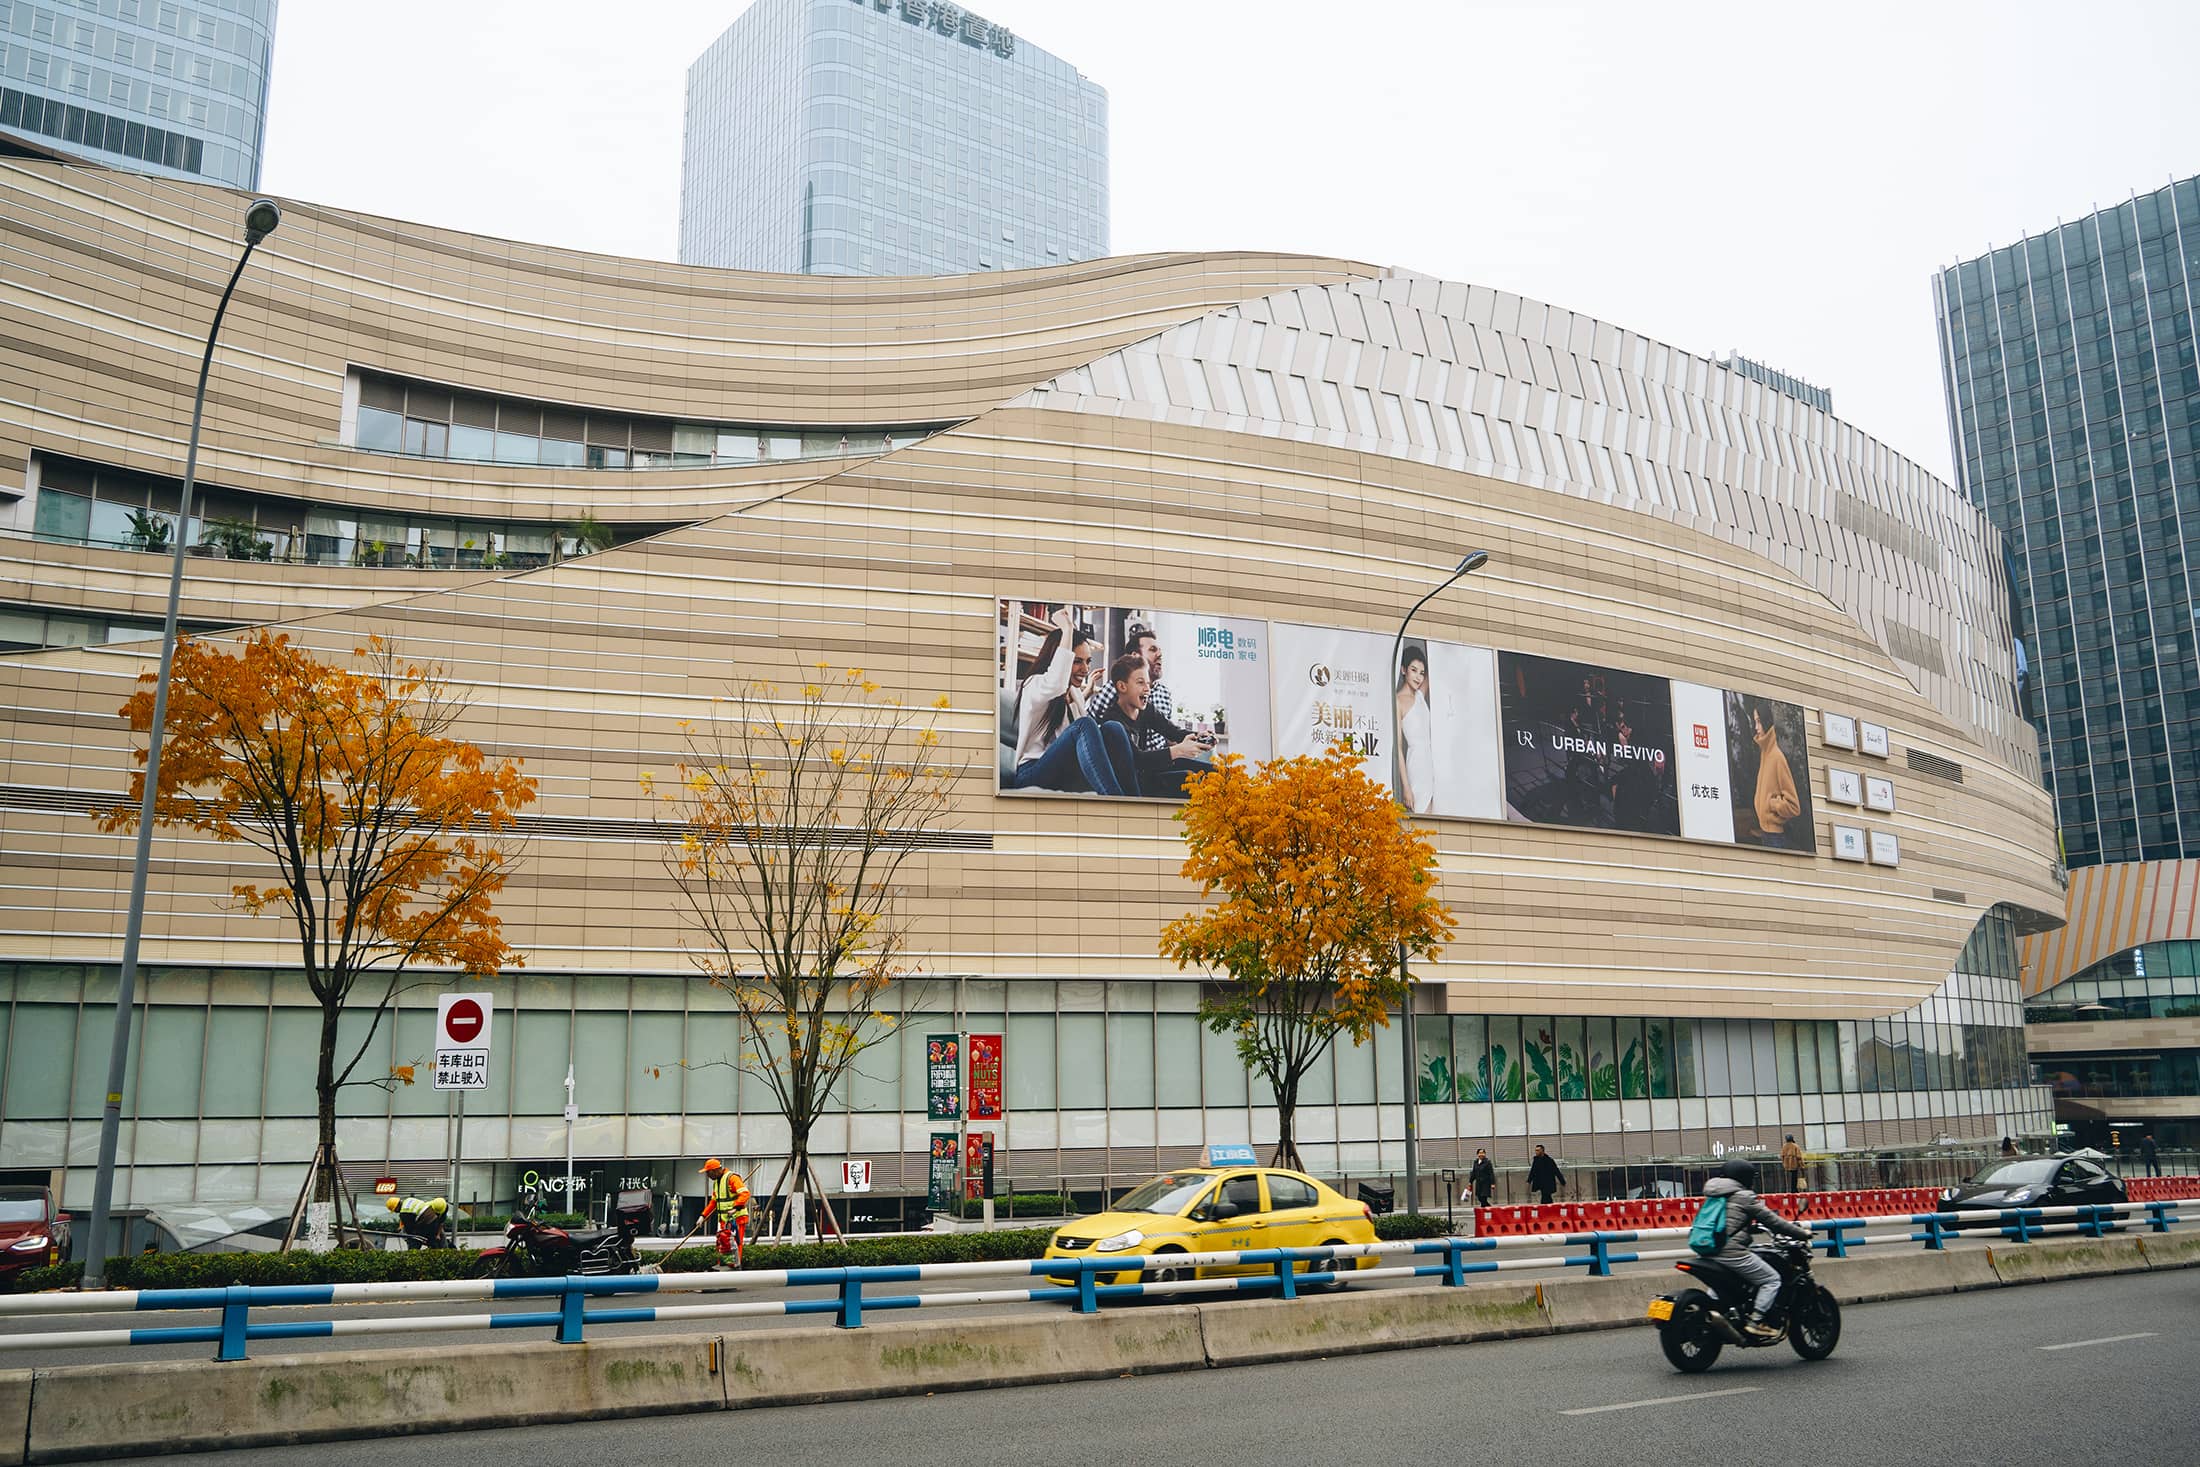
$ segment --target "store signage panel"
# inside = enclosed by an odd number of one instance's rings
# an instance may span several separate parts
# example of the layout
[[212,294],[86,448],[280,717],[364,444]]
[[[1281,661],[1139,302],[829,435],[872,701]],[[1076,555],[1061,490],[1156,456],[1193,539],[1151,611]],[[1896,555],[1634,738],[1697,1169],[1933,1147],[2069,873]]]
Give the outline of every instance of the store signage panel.
[[1869,852],[1871,864],[1896,868],[1900,863],[1899,843],[1895,833],[1874,829],[1870,834],[1870,848]]
[[1828,768],[1828,798],[1830,802],[1850,806],[1859,806],[1862,800],[1862,781],[1859,772],[1840,768]]
[[1867,856],[1865,833],[1862,828],[1835,824],[1832,828],[1833,838],[1833,854],[1836,860],[1863,862]]
[[1856,750],[1856,722],[1850,715],[1827,712],[1822,715],[1822,741],[1826,746],[1851,750]]
[[1890,746],[1889,731],[1885,726],[1863,721],[1859,726],[1859,751],[1867,755],[1884,759],[1890,757]]
[[1865,781],[1865,803],[1868,808],[1876,811],[1892,813],[1895,809],[1894,787],[1890,778],[1868,777]]

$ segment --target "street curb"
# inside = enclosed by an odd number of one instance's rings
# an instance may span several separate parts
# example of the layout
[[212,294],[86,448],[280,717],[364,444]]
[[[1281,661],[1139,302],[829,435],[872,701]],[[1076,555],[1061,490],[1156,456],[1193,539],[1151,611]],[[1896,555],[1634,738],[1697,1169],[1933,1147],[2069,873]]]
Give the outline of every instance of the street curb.
[[[625,1338],[577,1345],[542,1343],[267,1356],[244,1362],[185,1361],[0,1371],[0,1467],[215,1447],[249,1447],[659,1414],[809,1404],[1202,1369],[1647,1324],[1643,1302],[1685,1284],[1667,1272],[1357,1292],[1294,1301],[1234,1300],[1046,1316],[892,1321],[860,1329],[779,1329],[730,1335]],[[2200,1235],[2176,1238],[2123,1236],[1823,1261],[1818,1276],[1846,1304],[2100,1275],[2200,1266]]]

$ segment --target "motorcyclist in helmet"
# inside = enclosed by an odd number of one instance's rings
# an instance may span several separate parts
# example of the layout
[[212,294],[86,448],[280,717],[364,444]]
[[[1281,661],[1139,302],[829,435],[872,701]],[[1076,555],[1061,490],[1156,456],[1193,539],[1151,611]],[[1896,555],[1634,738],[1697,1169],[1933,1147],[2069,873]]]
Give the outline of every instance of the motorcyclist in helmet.
[[1726,1223],[1720,1248],[1712,1258],[1733,1270],[1756,1287],[1749,1319],[1737,1323],[1744,1333],[1761,1340],[1776,1338],[1779,1331],[1760,1322],[1778,1293],[1782,1280],[1778,1270],[1748,1249],[1749,1234],[1759,1226],[1773,1233],[1808,1241],[1811,1232],[1782,1218],[1766,1207],[1756,1190],[1759,1174],[1757,1166],[1748,1161],[1729,1161],[1719,1167],[1705,1188],[1705,1198],[1727,1197]]

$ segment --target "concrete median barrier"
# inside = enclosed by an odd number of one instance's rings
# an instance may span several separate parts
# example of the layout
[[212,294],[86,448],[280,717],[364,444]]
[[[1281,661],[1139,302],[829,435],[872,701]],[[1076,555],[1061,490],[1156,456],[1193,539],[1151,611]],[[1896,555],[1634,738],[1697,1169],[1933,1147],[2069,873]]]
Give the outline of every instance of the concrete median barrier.
[[1553,1279],[1540,1285],[1543,1304],[1555,1332],[1616,1327],[1647,1323],[1647,1304],[1657,1296],[1696,1286],[1685,1274],[1669,1269],[1619,1274],[1606,1278]]
[[0,1467],[13,1467],[24,1462],[31,1411],[33,1372],[29,1370],[0,1370]]
[[853,1330],[781,1329],[745,1332],[728,1337],[724,1390],[728,1407],[780,1405],[1199,1369],[1207,1366],[1197,1314],[1192,1306],[1162,1306],[1093,1314],[963,1320],[893,1321]]
[[1306,1299],[1285,1307],[1263,1300],[1217,1302],[1197,1306],[1207,1362],[1216,1367],[1317,1356],[1457,1343],[1547,1333],[1550,1326],[1533,1283],[1477,1283],[1458,1288],[1435,1287],[1370,1290]]
[[2113,1236],[2099,1239],[2054,1240],[2023,1244],[1995,1245],[1989,1249],[1996,1274],[2003,1284],[2022,1284],[2144,1270],[2149,1264],[2138,1237]]
[[2139,1237],[2138,1242],[2150,1268],[2161,1269],[2200,1266],[2200,1233],[2172,1234],[2163,1235],[2147,1234]]
[[696,1336],[562,1346],[551,1344],[323,1353],[223,1363],[200,1361],[37,1370],[31,1392],[27,1461],[42,1462],[251,1446],[724,1408],[715,1337]]
[[1814,1265],[1814,1276],[1844,1304],[1996,1287],[2002,1282],[1986,1249],[1970,1249],[1959,1251],[1865,1254],[1843,1259],[1827,1259]]

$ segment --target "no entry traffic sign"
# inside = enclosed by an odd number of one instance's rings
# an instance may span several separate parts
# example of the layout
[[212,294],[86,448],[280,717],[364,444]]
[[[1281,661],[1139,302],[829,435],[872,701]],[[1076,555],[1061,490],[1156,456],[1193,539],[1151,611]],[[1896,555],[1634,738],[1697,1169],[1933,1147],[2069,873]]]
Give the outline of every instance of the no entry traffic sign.
[[480,993],[446,993],[439,996],[434,1089],[486,1089],[491,1041],[492,998]]
[[487,995],[458,993],[447,993],[439,996],[437,1049],[489,1049],[491,1045],[491,1021],[494,1001]]

